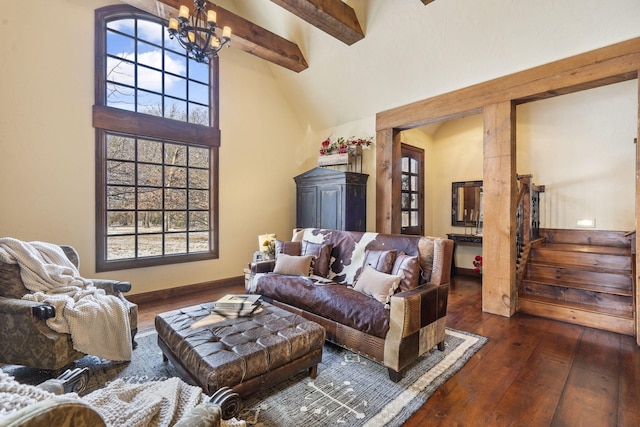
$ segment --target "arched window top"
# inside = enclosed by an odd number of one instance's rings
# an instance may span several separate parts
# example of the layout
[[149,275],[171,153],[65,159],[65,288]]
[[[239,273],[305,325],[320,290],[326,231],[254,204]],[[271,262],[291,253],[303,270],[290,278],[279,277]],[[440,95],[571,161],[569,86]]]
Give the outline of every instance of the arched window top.
[[[104,55],[103,63],[104,83],[104,92],[98,95],[97,104],[181,121],[209,126],[211,122],[211,74],[208,64],[199,63],[187,56],[185,51],[176,40],[169,37],[166,27],[161,19],[146,14],[130,11],[126,14],[121,7],[107,7],[102,20],[104,27],[102,34]],[[108,14],[110,8],[114,13]]]

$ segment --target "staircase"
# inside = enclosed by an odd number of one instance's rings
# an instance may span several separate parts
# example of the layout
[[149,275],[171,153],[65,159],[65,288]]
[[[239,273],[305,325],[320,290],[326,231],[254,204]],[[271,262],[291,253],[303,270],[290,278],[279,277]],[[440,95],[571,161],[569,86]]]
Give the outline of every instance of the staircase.
[[540,239],[532,242],[528,249],[528,256],[522,256],[527,261],[518,275],[521,280],[518,292],[518,311],[539,316],[634,336],[634,305],[631,242],[630,237],[623,232],[544,229],[540,229]]

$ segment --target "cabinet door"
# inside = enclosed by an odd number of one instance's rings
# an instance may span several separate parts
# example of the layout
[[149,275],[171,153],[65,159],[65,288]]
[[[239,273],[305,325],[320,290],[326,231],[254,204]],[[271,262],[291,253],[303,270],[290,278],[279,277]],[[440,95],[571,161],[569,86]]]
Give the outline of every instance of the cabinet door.
[[296,227],[301,228],[317,228],[317,187],[298,187],[297,194],[297,210]]
[[322,186],[318,188],[318,203],[319,221],[318,228],[335,229],[339,230],[344,228],[342,212],[342,193],[340,185],[333,185],[331,186]]
[[344,217],[344,230],[357,231],[366,231],[366,185],[351,185],[346,187],[346,194],[344,199],[345,207],[342,213]]

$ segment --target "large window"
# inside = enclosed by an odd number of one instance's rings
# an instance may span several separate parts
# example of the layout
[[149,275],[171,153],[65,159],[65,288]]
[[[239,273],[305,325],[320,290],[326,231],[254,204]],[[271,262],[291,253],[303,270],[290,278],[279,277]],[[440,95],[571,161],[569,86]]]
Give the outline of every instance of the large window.
[[160,19],[128,6],[110,6],[96,10],[96,104],[94,108],[94,125],[96,129],[96,216],[97,270],[101,271],[197,260],[217,257],[217,160],[220,137],[218,126],[217,58],[206,64],[195,62],[176,41],[169,38],[164,24]]

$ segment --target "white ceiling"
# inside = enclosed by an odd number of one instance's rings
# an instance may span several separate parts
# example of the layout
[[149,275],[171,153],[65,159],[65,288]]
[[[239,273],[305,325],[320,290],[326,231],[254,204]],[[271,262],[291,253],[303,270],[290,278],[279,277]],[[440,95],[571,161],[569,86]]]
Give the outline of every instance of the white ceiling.
[[[615,6],[608,0],[538,0],[534,1],[496,0],[437,0],[426,6],[419,0],[358,0],[344,1],[355,10],[365,35],[364,39],[349,46],[298,18],[279,6],[267,0],[227,0],[219,4],[299,45],[309,65],[308,69],[297,73],[255,58],[270,68],[282,91],[304,124],[315,130],[321,130],[373,116],[378,112],[607,45],[640,36],[640,0],[615,0]],[[434,132],[437,126],[427,131]]]

